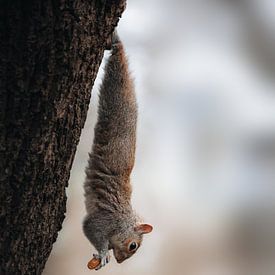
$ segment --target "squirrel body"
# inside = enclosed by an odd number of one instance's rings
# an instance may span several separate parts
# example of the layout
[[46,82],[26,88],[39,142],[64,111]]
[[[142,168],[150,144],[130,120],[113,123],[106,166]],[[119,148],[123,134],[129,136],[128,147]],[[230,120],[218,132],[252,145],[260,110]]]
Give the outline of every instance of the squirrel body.
[[130,180],[130,175],[134,165],[135,157],[137,112],[137,106],[133,81],[129,73],[128,64],[123,45],[116,33],[114,33],[113,38],[111,53],[106,66],[103,82],[100,88],[98,116],[92,150],[89,156],[88,166],[86,169],[86,179],[84,184],[85,194],[85,202],[87,214],[83,223],[83,232],[99,253],[93,256],[101,260],[101,264],[95,269],[99,269],[109,262],[110,258],[108,250],[113,249],[114,255],[119,264],[134,254],[142,243],[143,234],[152,232],[152,226],[148,224],[142,224],[139,218],[132,208],[131,203],[131,196],[132,190]]

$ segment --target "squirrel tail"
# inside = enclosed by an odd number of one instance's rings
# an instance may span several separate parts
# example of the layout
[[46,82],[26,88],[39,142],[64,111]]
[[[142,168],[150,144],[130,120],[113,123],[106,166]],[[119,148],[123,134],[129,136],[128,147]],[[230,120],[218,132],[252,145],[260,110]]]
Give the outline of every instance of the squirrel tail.
[[137,108],[136,100],[133,81],[130,75],[127,60],[122,42],[115,31],[112,38],[112,43],[111,54],[105,67],[105,75],[100,89],[98,113],[98,120],[95,129],[95,135],[93,149],[93,155],[104,164],[105,168],[111,173],[125,177],[129,176],[134,165],[136,138]]

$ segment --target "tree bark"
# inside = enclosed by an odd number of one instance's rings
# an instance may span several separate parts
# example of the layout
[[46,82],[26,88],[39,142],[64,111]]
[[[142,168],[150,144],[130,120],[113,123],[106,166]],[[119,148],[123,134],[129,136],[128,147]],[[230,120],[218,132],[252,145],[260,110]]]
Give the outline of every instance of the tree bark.
[[66,208],[66,198],[65,189],[68,183],[69,175],[79,138],[86,118],[92,86],[98,71],[105,47],[125,7],[125,0],[11,0],[1,0],[0,11],[0,243],[0,274],[41,274],[61,226]]

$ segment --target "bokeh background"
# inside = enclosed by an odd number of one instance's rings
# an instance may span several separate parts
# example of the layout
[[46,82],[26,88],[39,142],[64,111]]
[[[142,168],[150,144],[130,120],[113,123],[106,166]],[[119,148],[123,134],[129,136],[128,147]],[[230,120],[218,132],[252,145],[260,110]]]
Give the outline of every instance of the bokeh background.
[[[133,274],[153,274],[220,275],[275,275],[275,85],[274,81],[275,67],[275,0],[130,0],[119,24],[119,33],[127,49],[132,73],[135,78],[137,96],[139,105],[139,118],[136,163],[132,177],[134,208],[143,216],[145,221],[154,225],[154,232],[145,236],[144,243],[135,256],[120,265],[112,258],[111,262],[97,274]],[[82,220],[85,214],[83,194],[84,171],[92,144],[99,85],[103,71],[101,67],[92,95],[90,111],[81,137],[70,178],[66,219],[42,275],[77,275],[91,274],[86,265],[95,250],[82,233]]]

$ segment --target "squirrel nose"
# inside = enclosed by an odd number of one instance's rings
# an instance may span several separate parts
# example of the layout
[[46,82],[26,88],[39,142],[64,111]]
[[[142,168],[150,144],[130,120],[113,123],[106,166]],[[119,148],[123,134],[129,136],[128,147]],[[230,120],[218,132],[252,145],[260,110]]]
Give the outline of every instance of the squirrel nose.
[[127,260],[127,256],[122,253],[116,253],[115,256],[117,263],[122,263],[126,258]]
[[119,264],[123,262],[124,260],[125,259],[121,256],[117,256],[116,259],[117,263],[119,263]]

